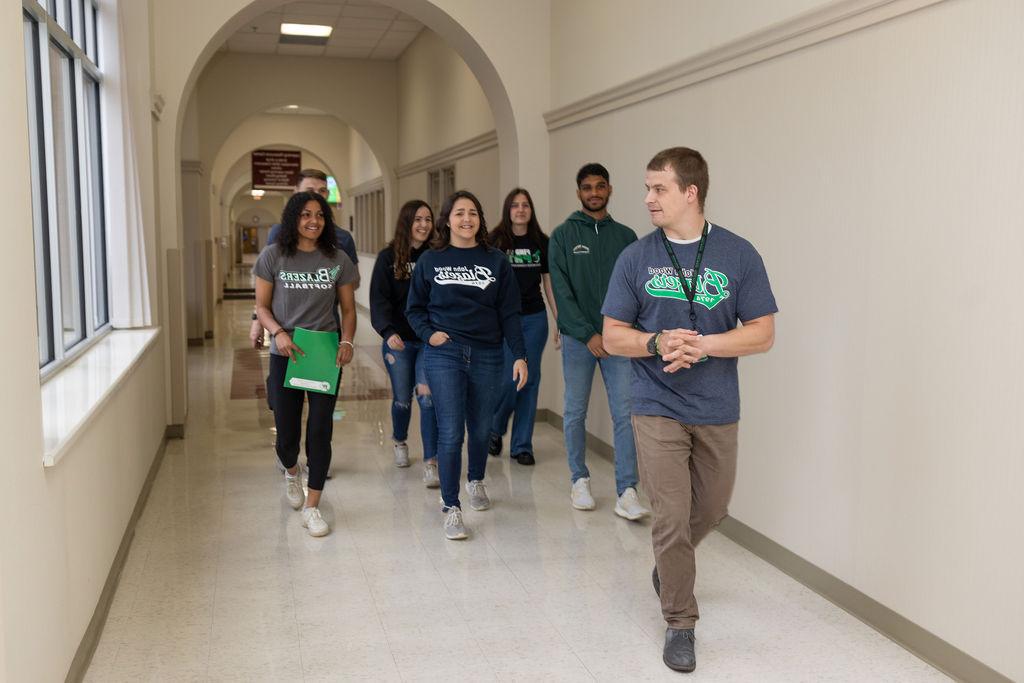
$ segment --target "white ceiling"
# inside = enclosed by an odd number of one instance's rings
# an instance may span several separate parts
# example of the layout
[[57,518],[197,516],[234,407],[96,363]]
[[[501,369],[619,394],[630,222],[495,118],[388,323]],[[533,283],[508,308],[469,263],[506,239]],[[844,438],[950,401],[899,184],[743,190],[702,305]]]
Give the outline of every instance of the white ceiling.
[[[397,59],[424,26],[417,21],[393,9],[368,0],[320,0],[314,1],[291,2],[256,18],[227,40],[221,50],[229,52],[388,60]],[[282,22],[330,25],[334,28],[326,46],[279,44],[280,26]]]

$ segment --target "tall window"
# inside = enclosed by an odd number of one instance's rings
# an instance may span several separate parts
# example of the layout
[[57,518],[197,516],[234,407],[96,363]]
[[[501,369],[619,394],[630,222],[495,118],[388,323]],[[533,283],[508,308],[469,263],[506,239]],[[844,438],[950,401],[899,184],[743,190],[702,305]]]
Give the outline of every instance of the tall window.
[[23,0],[23,6],[32,187],[40,366],[45,374],[60,366],[89,340],[109,328],[109,290],[107,277],[105,188],[102,146],[101,73],[98,67],[99,42],[97,0]]
[[455,192],[455,165],[450,165],[445,167],[435,169],[428,172],[428,200],[434,212],[435,216],[439,214],[442,205],[445,199]]

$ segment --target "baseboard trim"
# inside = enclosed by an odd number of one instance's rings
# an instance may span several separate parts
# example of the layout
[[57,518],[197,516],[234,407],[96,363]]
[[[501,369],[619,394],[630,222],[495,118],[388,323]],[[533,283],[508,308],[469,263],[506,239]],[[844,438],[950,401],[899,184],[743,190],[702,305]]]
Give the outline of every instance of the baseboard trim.
[[138,521],[144,509],[156,477],[166,453],[167,439],[166,436],[161,442],[142,487],[99,598],[92,618],[84,633],[65,679],[67,683],[76,683],[83,681],[101,637],[119,582],[121,573],[125,564]]
[[[728,516],[717,528],[723,535],[877,631],[932,666],[955,679],[975,683],[1014,683],[1011,679],[863,593],[738,520]],[[588,431],[586,435],[587,448],[608,460],[614,460],[614,448]],[[547,423],[560,430],[564,427],[561,415],[549,409],[537,409],[535,421]]]

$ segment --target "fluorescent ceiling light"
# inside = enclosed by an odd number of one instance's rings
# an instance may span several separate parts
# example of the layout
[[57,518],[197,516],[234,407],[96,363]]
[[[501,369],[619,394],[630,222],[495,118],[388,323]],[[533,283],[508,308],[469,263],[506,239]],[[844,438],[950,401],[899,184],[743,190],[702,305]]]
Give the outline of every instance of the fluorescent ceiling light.
[[251,191],[251,195],[254,200],[258,200],[262,198],[265,194],[265,190],[253,189]]
[[285,35],[318,37],[329,37],[333,30],[332,26],[309,24],[287,23],[282,23],[280,27],[281,34]]

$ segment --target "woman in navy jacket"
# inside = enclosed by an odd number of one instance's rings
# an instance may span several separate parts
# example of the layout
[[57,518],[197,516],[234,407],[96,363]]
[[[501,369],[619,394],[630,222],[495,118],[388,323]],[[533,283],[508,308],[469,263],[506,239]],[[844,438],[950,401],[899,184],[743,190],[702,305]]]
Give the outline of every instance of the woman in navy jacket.
[[486,245],[486,224],[480,200],[467,191],[458,191],[446,200],[440,212],[432,250],[421,256],[414,271],[408,298],[406,316],[419,338],[428,344],[424,356],[427,380],[431,390],[438,426],[438,461],[446,537],[455,540],[467,538],[459,497],[463,436],[468,433],[468,503],[473,510],[486,510],[491,506],[483,482],[487,461],[487,446],[491,419],[502,387],[503,345],[507,342],[514,358],[512,376],[521,390],[528,378],[525,347],[520,320],[520,297],[515,277],[504,253]]
[[433,214],[429,205],[421,200],[412,200],[405,203],[400,210],[392,241],[377,255],[370,285],[371,324],[383,339],[382,353],[392,386],[392,436],[394,443],[394,462],[397,467],[410,466],[409,450],[406,442],[411,415],[412,398],[414,393],[420,406],[420,432],[423,446],[424,482],[427,487],[435,488],[439,485],[436,456],[437,429],[431,394],[427,383],[423,361],[424,343],[419,340],[405,316],[409,287],[416,262],[428,248],[427,243],[433,235]]

